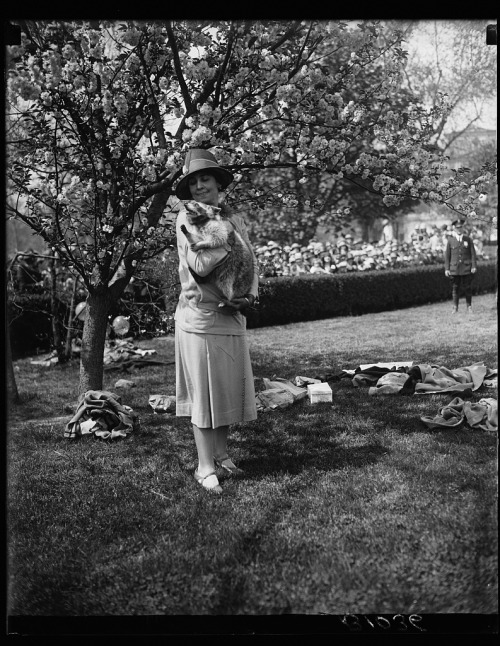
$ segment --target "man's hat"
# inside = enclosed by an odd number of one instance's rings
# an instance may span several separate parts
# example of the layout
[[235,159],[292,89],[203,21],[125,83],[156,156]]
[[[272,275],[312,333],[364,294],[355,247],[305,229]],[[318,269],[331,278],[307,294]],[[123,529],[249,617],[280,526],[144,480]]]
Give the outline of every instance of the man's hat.
[[189,177],[200,171],[204,171],[213,175],[220,184],[223,191],[232,182],[234,178],[233,174],[219,165],[216,160],[213,154],[204,149],[192,149],[187,152],[183,169],[183,175],[179,181],[176,188],[175,193],[178,198],[184,200],[190,200],[192,198],[188,184]]

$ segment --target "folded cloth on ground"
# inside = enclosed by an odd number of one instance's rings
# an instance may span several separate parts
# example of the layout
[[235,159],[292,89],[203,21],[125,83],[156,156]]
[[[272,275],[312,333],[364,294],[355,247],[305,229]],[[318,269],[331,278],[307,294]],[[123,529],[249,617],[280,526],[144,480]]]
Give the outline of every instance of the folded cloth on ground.
[[369,364],[360,364],[359,369],[364,370],[373,367],[386,368],[390,370],[394,368],[411,367],[414,362],[410,360],[405,361],[391,362],[380,362]]
[[57,364],[58,360],[57,351],[53,351],[48,355],[44,357],[39,357],[35,360],[30,361],[31,365],[34,365],[46,367],[50,367]]
[[452,370],[443,366],[424,364],[418,365],[421,375],[421,383],[415,384],[415,393],[421,394],[441,392],[452,392],[470,389],[474,391],[480,387],[488,370],[484,363],[477,362],[468,366]]
[[358,387],[362,385],[374,384],[384,375],[390,372],[390,369],[386,367],[377,367],[373,366],[368,368],[362,369],[360,368],[356,369],[355,373],[352,379],[352,383],[354,387]]
[[369,388],[368,393],[370,395],[396,394],[400,392],[410,377],[408,374],[394,371],[394,372],[391,371],[379,378],[375,386]]
[[308,384],[321,383],[321,379],[315,378],[311,378],[303,376],[296,376],[295,379],[295,384],[299,387],[307,386]]
[[265,388],[256,393],[256,399],[257,411],[266,411],[273,410],[277,408],[284,408],[307,396],[307,389],[300,387],[285,379],[275,377],[272,379],[263,378],[262,382]]
[[277,388],[284,389],[288,391],[293,395],[294,401],[307,397],[307,388],[300,387],[294,384],[290,381],[285,379],[279,378],[275,378],[272,380],[263,377],[263,381],[266,390],[271,389]]
[[274,410],[277,408],[284,408],[294,403],[294,395],[289,390],[282,388],[270,388],[256,393],[256,399],[257,411],[266,412],[264,411]]
[[423,416],[419,419],[429,428],[452,427],[458,427],[465,421],[472,428],[476,428],[490,431],[498,430],[498,404],[496,399],[490,398],[484,398],[476,403],[464,401],[459,397],[455,397],[449,404],[440,408],[437,415],[433,418],[427,416]]
[[135,382],[128,380],[124,379],[120,379],[115,382],[114,387],[117,388],[123,388],[127,389],[131,388],[136,387],[136,386]]
[[492,388],[498,388],[498,381],[497,368],[492,368],[487,370],[483,384],[485,387]]
[[[104,439],[113,439],[117,437],[125,437],[132,431],[137,429],[139,425],[139,418],[132,408],[122,404],[119,396],[112,392],[100,390],[88,390],[80,397],[75,414],[67,424],[63,437],[72,439],[87,433],[91,433]],[[94,421],[94,425],[85,422]]]
[[105,363],[112,361],[119,357],[124,355],[145,357],[146,356],[156,354],[156,350],[152,349],[142,349],[127,340],[120,340],[118,339],[107,344],[104,351]]
[[168,362],[150,358],[150,355],[156,354],[156,350],[152,349],[143,349],[139,348],[127,340],[117,340],[106,345],[103,356],[104,370],[111,370],[133,366],[156,365],[166,364]]
[[492,398],[482,398],[479,402],[475,403],[469,402],[465,402],[464,409],[467,421],[470,426],[480,428],[486,430],[498,430],[498,403],[496,399]]
[[407,387],[411,384],[413,393],[414,384],[421,379],[421,374],[418,366],[404,366],[394,367],[390,369],[382,366],[372,366],[362,369],[359,366],[355,371],[352,381],[353,386],[358,387],[363,385],[376,384],[382,376],[389,374],[408,374],[411,378],[411,382],[407,383]]
[[158,394],[154,394],[149,396],[148,404],[152,407],[155,414],[171,413],[175,413],[176,409],[176,397]]

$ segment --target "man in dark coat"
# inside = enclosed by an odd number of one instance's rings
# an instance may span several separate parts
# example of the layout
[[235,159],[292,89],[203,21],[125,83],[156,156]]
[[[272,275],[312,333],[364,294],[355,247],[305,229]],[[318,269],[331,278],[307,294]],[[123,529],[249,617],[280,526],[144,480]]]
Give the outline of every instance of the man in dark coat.
[[444,253],[445,271],[445,275],[451,278],[452,282],[453,314],[458,311],[460,289],[464,290],[467,309],[467,313],[472,313],[472,279],[477,267],[476,254],[473,242],[470,236],[464,234],[464,224],[463,220],[455,220],[452,224],[452,234],[448,237]]

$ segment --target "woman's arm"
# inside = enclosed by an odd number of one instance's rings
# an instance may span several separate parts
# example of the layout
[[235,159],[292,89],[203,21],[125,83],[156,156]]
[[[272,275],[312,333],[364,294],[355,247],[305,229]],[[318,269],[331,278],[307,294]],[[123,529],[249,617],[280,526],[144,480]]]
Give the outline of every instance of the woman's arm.
[[220,247],[213,249],[204,249],[192,252],[188,247],[186,254],[186,260],[189,267],[200,277],[205,277],[226,260],[228,252],[225,248]]

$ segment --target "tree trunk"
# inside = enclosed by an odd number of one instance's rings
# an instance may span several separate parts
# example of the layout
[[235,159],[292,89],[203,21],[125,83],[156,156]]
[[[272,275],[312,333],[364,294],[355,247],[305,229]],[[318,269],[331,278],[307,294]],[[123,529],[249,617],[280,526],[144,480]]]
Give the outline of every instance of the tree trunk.
[[64,353],[66,361],[71,358],[72,350],[72,341],[74,334],[73,326],[76,297],[78,287],[79,279],[79,275],[76,273],[74,281],[68,318],[68,323],[65,346]]
[[79,392],[80,395],[89,390],[102,390],[103,382],[103,357],[105,345],[108,316],[112,300],[108,288],[103,289],[92,293],[87,297],[85,312],[86,310],[82,339]]
[[5,338],[7,377],[7,389],[8,403],[18,403],[20,399],[19,396],[12,358],[11,347],[9,322],[6,319],[6,340]]
[[64,363],[65,359],[63,350],[59,324],[59,315],[56,296],[57,290],[57,280],[55,262],[56,264],[56,259],[51,259],[49,262],[50,290],[51,316],[53,339],[54,346],[57,353],[59,363]]

